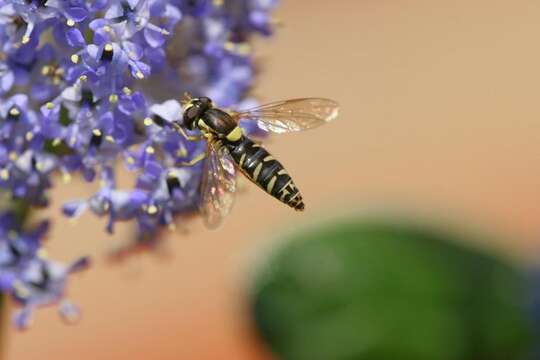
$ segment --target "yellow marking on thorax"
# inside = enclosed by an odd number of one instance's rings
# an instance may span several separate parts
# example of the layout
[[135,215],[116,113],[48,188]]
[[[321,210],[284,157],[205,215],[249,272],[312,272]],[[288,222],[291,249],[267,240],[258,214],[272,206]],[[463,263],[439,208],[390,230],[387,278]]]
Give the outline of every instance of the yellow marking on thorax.
[[287,174],[286,170],[285,169],[281,169],[277,174],[279,175],[283,175]]
[[264,162],[268,162],[269,161],[274,160],[274,157],[270,155],[266,156],[263,160]]
[[243,134],[242,129],[238,126],[236,126],[226,137],[226,139],[232,142],[236,142],[236,141],[240,140]]

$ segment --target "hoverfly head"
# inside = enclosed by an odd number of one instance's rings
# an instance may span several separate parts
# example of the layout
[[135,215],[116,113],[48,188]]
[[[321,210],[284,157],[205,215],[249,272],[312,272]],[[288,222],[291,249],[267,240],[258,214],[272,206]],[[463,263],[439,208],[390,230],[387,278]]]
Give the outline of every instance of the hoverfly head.
[[207,110],[213,107],[213,104],[211,99],[207,97],[200,97],[198,98],[191,98],[184,103],[184,109],[183,122],[186,127],[191,130],[195,129],[198,119],[200,119]]

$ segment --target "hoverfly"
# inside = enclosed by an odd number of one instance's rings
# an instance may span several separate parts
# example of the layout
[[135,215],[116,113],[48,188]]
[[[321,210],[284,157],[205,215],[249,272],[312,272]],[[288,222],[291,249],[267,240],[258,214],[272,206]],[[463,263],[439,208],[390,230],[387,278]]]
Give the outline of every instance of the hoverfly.
[[[301,194],[282,164],[268,153],[267,149],[246,137],[239,125],[240,120],[256,122],[263,130],[279,133],[296,132],[311,129],[337,118],[339,108],[338,103],[332,100],[321,98],[303,98],[276,102],[241,112],[228,112],[215,107],[211,99],[207,97],[191,98],[187,95],[184,104],[183,124],[173,123],[175,128],[187,139],[196,141],[206,139],[208,146],[206,152],[195,158],[188,164],[192,165],[206,158],[201,186],[201,197],[200,208],[207,227],[216,227],[231,208],[236,187],[236,169],[266,192],[280,201],[299,211],[303,211],[305,206]],[[192,130],[200,130],[201,136],[189,136],[182,127]]]

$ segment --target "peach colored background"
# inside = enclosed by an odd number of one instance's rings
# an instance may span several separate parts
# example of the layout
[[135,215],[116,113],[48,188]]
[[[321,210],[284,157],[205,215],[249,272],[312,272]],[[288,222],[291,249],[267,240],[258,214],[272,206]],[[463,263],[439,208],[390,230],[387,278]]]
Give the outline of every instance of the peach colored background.
[[274,233],[348,209],[379,207],[408,209],[437,218],[448,218],[500,234],[488,244],[516,258],[533,259],[540,251],[540,3],[535,0],[498,1],[493,0],[413,1],[367,0],[284,0],[277,14],[284,24],[275,39],[256,44],[265,70],[255,91],[264,100],[304,96],[328,96],[343,103],[340,120],[314,132],[272,138],[269,148],[290,168],[307,201],[307,213],[297,215],[249,185],[222,229],[208,233],[197,221],[187,225],[190,234],[171,233],[164,247],[155,255],[141,255],[114,266],[106,261],[106,250],[119,245],[129,236],[129,227],[121,227],[112,239],[103,235],[104,222],[87,215],[74,227],[57,213],[62,200],[90,195],[90,189],[77,183],[62,188],[53,195],[55,223],[48,247],[53,256],[65,260],[87,253],[94,255],[95,266],[72,283],[69,296],[84,308],[84,317],[78,326],[62,325],[53,309],[39,312],[32,330],[22,334],[10,332],[7,355],[8,360],[59,359],[161,359],[166,360],[269,359],[252,333],[243,305],[243,286],[248,275],[250,258],[262,249]]

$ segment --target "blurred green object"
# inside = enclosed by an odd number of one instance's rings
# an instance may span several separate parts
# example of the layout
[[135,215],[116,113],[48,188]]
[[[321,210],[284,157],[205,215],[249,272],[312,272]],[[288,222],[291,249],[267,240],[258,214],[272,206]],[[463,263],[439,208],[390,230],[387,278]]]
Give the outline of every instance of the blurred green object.
[[275,354],[281,359],[298,360],[511,360],[526,359],[532,348],[532,328],[525,308],[526,280],[520,272],[495,257],[464,246],[467,240],[450,232],[417,225],[387,221],[349,220],[291,235],[282,247],[272,255],[255,279],[252,302],[256,326]]

